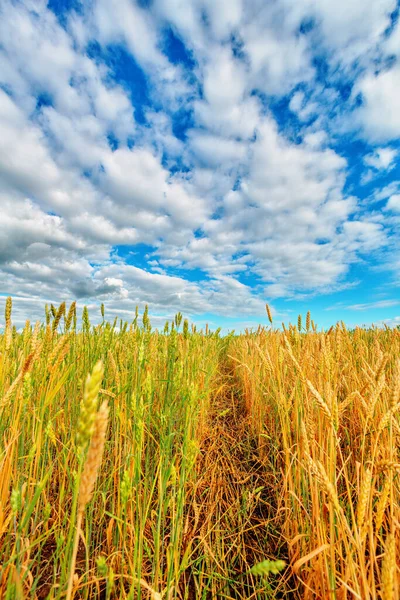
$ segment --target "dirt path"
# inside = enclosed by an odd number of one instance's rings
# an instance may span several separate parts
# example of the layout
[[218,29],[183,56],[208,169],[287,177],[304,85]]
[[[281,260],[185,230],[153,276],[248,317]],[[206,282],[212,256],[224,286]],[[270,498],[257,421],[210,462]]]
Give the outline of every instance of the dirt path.
[[209,598],[271,598],[280,596],[267,594],[261,583],[247,572],[254,564],[274,556],[271,552],[277,547],[279,536],[274,530],[275,508],[270,503],[271,495],[268,491],[269,481],[265,463],[260,460],[256,442],[252,437],[242,395],[232,367],[227,361],[221,365],[221,379],[224,384],[218,397],[212,400],[209,417],[208,431],[203,443],[198,464],[199,481],[194,500],[200,546],[207,563],[207,571],[214,574]]

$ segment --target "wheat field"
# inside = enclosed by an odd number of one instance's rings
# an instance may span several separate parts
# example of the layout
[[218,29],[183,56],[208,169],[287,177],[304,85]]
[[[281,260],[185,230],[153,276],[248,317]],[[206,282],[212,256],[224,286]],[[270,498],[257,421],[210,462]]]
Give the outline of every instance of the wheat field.
[[0,337],[0,597],[7,600],[28,599],[242,599],[258,598],[394,600],[400,597],[400,454],[400,331],[396,329],[348,329],[341,322],[324,333],[309,318],[281,330],[274,326],[267,306],[268,325],[239,335],[197,330],[178,314],[161,332],[152,328],[147,309],[131,322],[107,321],[101,306],[102,323],[93,327],[86,307],[77,320],[76,304],[46,307],[44,323],[27,324],[20,332],[12,324],[12,300],[7,298],[4,330]]

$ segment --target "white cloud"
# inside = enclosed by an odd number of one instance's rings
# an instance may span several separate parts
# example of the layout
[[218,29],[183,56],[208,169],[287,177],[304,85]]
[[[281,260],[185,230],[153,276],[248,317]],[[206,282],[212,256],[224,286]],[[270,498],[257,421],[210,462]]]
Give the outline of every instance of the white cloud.
[[247,148],[243,143],[231,139],[204,133],[198,132],[191,133],[190,140],[190,146],[192,150],[201,163],[210,167],[217,167],[221,166],[238,164],[245,159]]
[[157,32],[153,22],[148,12],[137,5],[127,0],[120,0],[117,4],[113,5],[105,0],[98,0],[95,4],[93,14],[97,38],[101,41],[107,43],[114,42],[123,40],[128,46],[132,53],[143,66],[150,66],[158,68],[166,67],[167,61],[158,48]]
[[104,182],[106,190],[123,204],[128,206],[132,203],[136,206],[160,209],[163,203],[163,195],[167,174],[153,154],[145,149],[135,149],[121,148],[103,158],[104,171]]
[[395,195],[400,193],[400,181],[392,181],[392,182],[382,188],[378,190],[374,193],[374,198],[376,201],[380,201],[386,199],[388,199],[391,195]]
[[[352,117],[353,122],[361,126],[361,133],[367,139],[373,142],[385,142],[398,139],[400,131],[400,122],[397,107],[397,94],[400,78],[400,72],[398,60],[400,56],[400,30],[399,21],[393,28],[389,17],[395,10],[397,2],[388,0],[382,0],[378,2],[364,4],[365,8],[375,13],[375,28],[376,34],[373,39],[369,36],[364,38],[364,43],[369,51],[364,53],[364,57],[360,54],[361,63],[364,67],[363,72],[353,89],[352,97],[360,96],[362,103]],[[389,31],[391,27],[389,34],[382,35],[383,30]]]
[[382,320],[377,322],[376,325],[383,327],[385,325],[389,327],[400,327],[400,316],[395,316],[395,317]]
[[[266,118],[259,124],[257,136],[245,161],[244,175],[238,190],[225,193],[223,202],[224,216],[207,222],[204,226],[204,238],[193,237],[186,247],[180,249],[164,244],[159,249],[162,264],[206,269],[210,273],[241,273],[246,265],[251,265],[251,271],[270,285],[265,289],[271,296],[290,294],[296,289],[310,290],[328,288],[344,277],[350,263],[354,261],[359,252],[369,252],[385,244],[386,238],[382,225],[365,219],[348,220],[357,208],[356,199],[343,197],[342,189],[345,179],[346,161],[328,148],[322,149],[316,144],[305,143],[301,145],[290,143],[279,134],[272,118]],[[219,169],[230,165],[230,157],[219,156]]]
[[297,83],[311,80],[314,75],[314,70],[311,64],[309,47],[305,37],[296,35],[296,30],[302,20],[291,20],[291,10],[286,15],[284,4],[270,3],[261,5],[257,6],[248,21],[243,27],[242,34],[245,45],[245,50],[249,58],[252,74],[252,82],[253,86],[268,94],[281,95],[290,91]]
[[400,135],[400,114],[398,110],[398,91],[400,84],[400,67],[396,65],[390,69],[381,72],[377,74],[369,73],[357,84],[356,91],[362,95],[363,102],[357,113],[357,119],[362,126],[366,136],[373,141],[385,141],[396,140]]
[[318,149],[327,144],[328,140],[328,137],[325,131],[321,130],[308,133],[304,136],[303,141],[305,145],[310,147],[314,149]]
[[381,309],[388,308],[399,305],[400,302],[396,300],[383,300],[379,301],[361,304],[356,304],[343,307],[349,310],[366,311],[364,310]]
[[389,199],[386,205],[386,209],[391,211],[400,213],[400,194],[393,194]]
[[90,184],[69,169],[62,171],[56,163],[49,150],[46,139],[40,128],[28,122],[23,113],[14,103],[9,96],[0,89],[0,126],[2,134],[0,138],[0,171],[1,177],[0,186],[4,189],[12,191],[18,190],[20,194],[38,199],[48,210],[69,213],[75,210],[75,204],[81,207],[89,206],[93,200]]
[[387,170],[394,167],[394,161],[398,154],[397,150],[387,147],[389,148],[379,148],[375,150],[375,152],[368,155],[364,157],[365,164],[377,170]]
[[[155,89],[155,94],[158,102],[164,102],[169,109],[173,108],[178,109],[182,101],[187,99],[192,92],[180,67],[170,63],[159,47],[159,38],[162,25],[152,18],[152,12],[128,0],[119,0],[115,6],[106,0],[96,0],[93,9],[89,37],[96,40],[105,45],[110,44],[121,44],[128,49],[134,58],[145,71]],[[159,89],[162,89],[162,96],[158,94]]]
[[194,106],[195,113],[199,124],[207,127],[216,133],[226,137],[233,136],[248,138],[252,137],[259,121],[260,104],[255,97],[249,97],[249,71],[244,62],[234,58],[231,51],[226,48],[221,48],[214,56],[210,57],[203,70],[204,92],[204,99],[195,101]]
[[314,102],[307,102],[304,94],[302,91],[298,91],[293,95],[289,104],[289,107],[291,111],[297,114],[298,118],[302,121],[306,121],[315,115],[318,114],[319,108],[318,104]]
[[292,97],[289,104],[289,107],[291,111],[297,113],[300,111],[304,104],[305,98],[305,93],[301,91],[297,91]]
[[396,0],[378,0],[366,3],[362,0],[340,0],[336,2],[329,0],[306,0],[298,2],[290,0],[290,5],[295,4],[298,11],[308,9],[320,24],[322,36],[326,45],[339,51],[338,56],[333,56],[334,60],[340,59],[347,64],[371,50],[380,39],[385,30],[390,24],[390,16],[396,7]]

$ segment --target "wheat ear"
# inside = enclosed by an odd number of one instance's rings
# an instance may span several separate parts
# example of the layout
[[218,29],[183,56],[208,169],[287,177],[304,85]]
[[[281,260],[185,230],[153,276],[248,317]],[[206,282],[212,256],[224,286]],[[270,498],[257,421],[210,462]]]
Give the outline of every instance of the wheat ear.
[[94,428],[80,482],[78,500],[78,509],[77,520],[70,571],[66,600],[71,600],[72,596],[74,574],[82,522],[85,508],[91,499],[93,494],[94,487],[102,460],[105,442],[109,411],[107,401],[104,401],[100,407],[95,419]]
[[268,304],[266,304],[266,310],[268,318],[269,321],[272,326],[273,321],[272,316],[272,314],[270,308]]
[[11,297],[7,297],[6,301],[5,310],[5,348],[7,352],[10,349],[12,340],[12,324],[11,320],[12,306],[12,301]]
[[396,566],[396,556],[395,537],[393,533],[390,533],[386,539],[384,556],[382,564],[382,600],[394,600],[395,597],[394,592],[394,578]]

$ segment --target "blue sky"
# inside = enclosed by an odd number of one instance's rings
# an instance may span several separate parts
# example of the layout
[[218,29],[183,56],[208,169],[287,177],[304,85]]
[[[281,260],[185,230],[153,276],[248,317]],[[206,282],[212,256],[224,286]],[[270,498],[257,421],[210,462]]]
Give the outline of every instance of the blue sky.
[[144,0],[92,1],[66,0],[2,0],[0,8],[0,307],[9,293],[14,297],[16,323],[42,316],[44,303],[77,300],[97,313],[102,302],[109,316],[132,317],[136,305],[148,305],[156,326],[180,310],[193,321],[237,330],[266,321],[265,302],[270,303],[277,323],[293,321],[308,310],[322,328],[342,319],[349,325],[377,323],[400,324],[400,272],[399,237],[400,211],[400,113],[397,100],[400,87],[400,29],[398,0],[273,0]]

